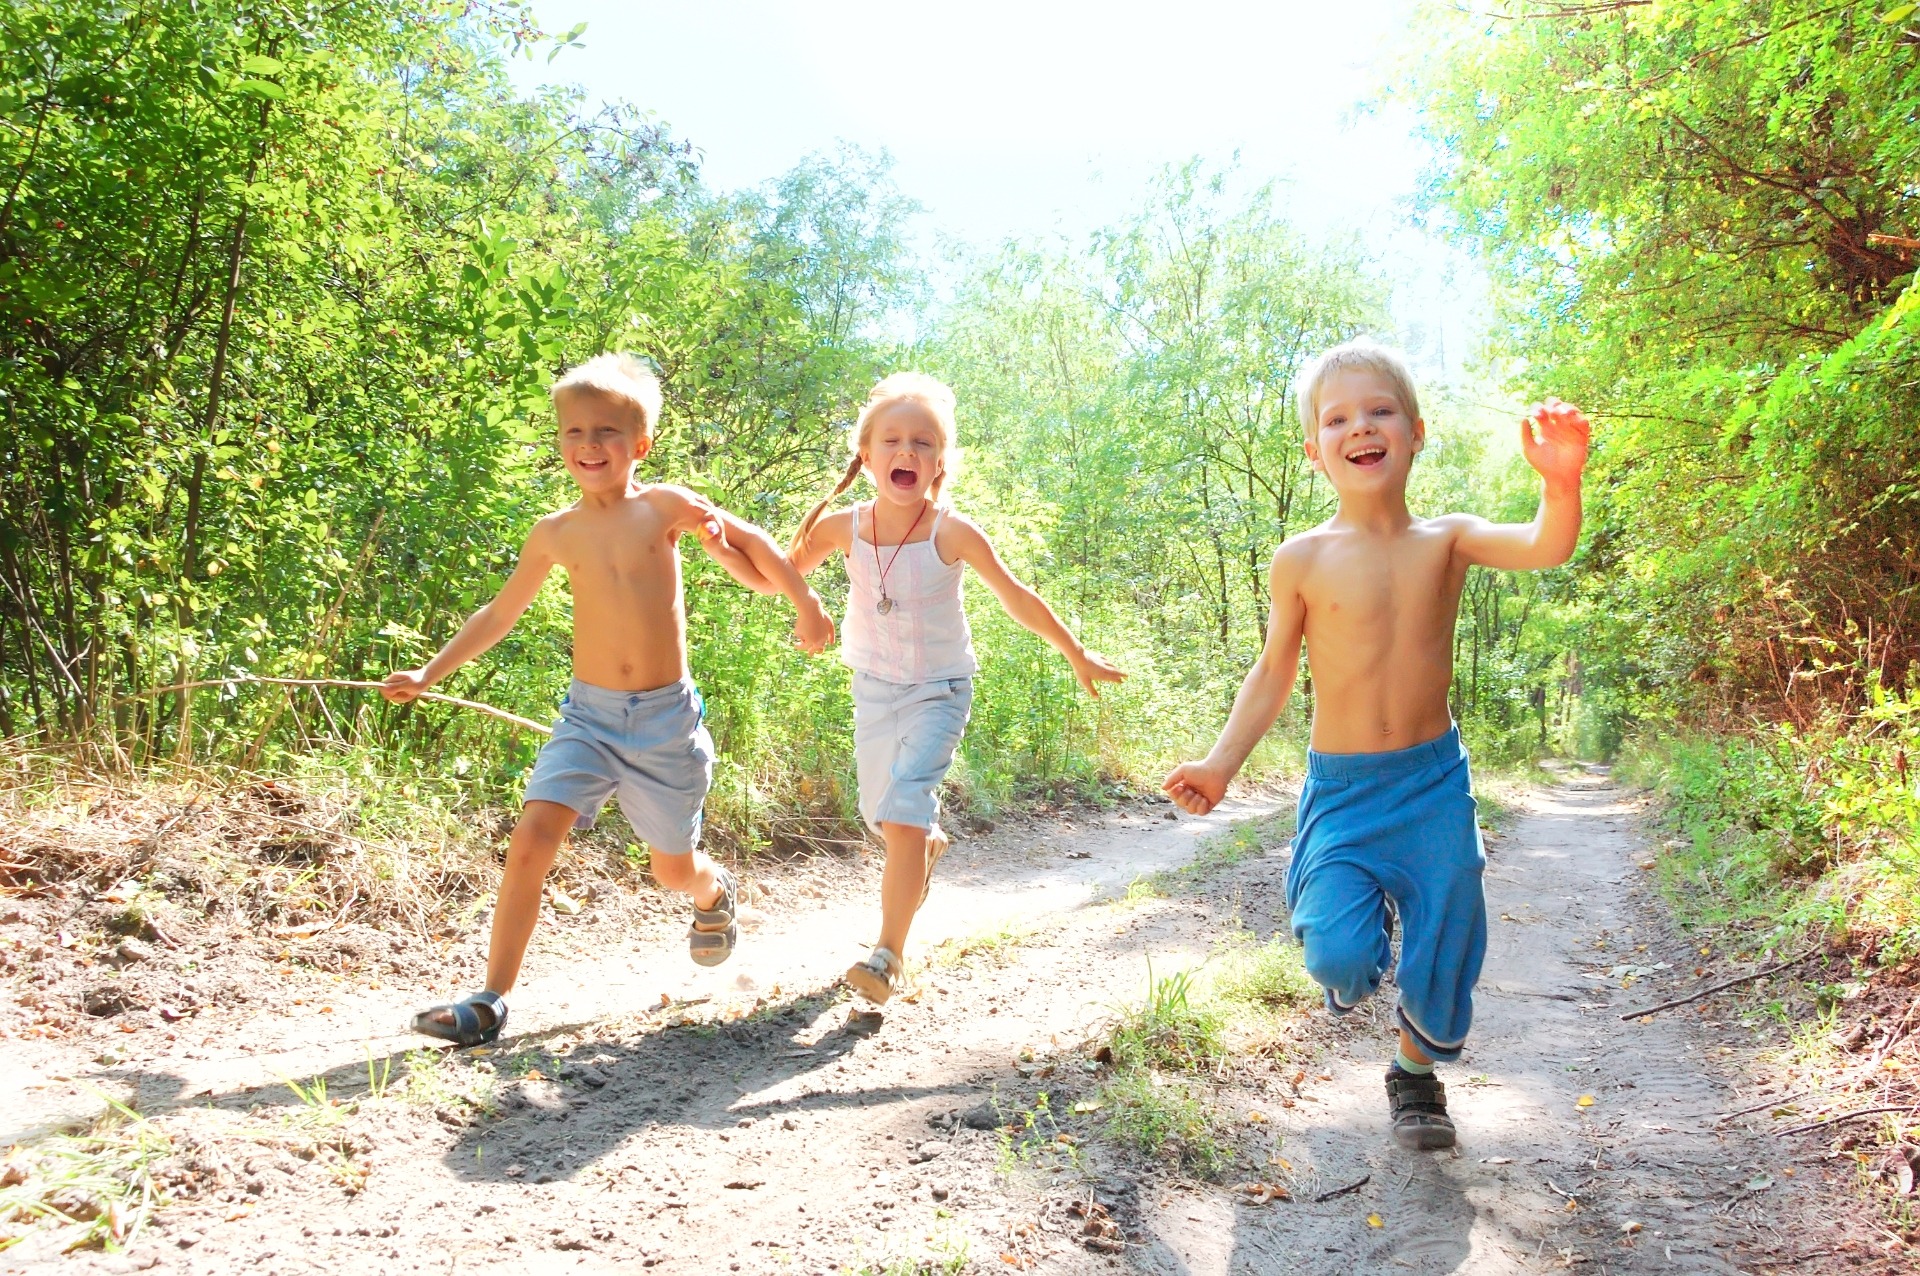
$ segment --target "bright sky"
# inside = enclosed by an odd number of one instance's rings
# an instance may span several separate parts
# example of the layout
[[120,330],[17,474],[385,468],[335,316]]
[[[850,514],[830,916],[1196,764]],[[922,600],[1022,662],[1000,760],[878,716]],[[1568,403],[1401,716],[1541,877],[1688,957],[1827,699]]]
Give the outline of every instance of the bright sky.
[[1389,74],[1396,41],[1418,0],[1345,0],[1337,5],[1284,0],[1190,0],[1182,4],[981,0],[962,6],[901,0],[819,0],[807,5],[760,0],[537,0],[539,21],[552,32],[586,21],[585,48],[517,64],[516,81],[527,87],[549,81],[582,84],[594,100],[625,100],[649,109],[701,150],[707,183],[722,190],[761,183],[842,140],[893,155],[898,186],[926,208],[921,231],[987,246],[1009,236],[1064,235],[1074,243],[1138,207],[1155,172],[1196,155],[1224,167],[1237,151],[1244,186],[1280,178],[1287,215],[1309,232],[1357,229],[1398,286],[1395,308],[1402,337],[1431,374],[1458,373],[1484,289],[1476,272],[1410,228],[1403,201],[1413,192],[1423,156],[1405,109],[1365,110]]

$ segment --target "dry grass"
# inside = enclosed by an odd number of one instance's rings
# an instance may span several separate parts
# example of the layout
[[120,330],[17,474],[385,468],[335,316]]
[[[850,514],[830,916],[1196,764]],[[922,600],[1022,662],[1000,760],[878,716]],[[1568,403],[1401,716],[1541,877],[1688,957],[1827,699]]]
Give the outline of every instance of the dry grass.
[[[172,944],[169,924],[191,925],[191,914],[245,921],[280,939],[298,939],[348,922],[423,935],[435,934],[494,887],[513,812],[468,804],[458,786],[432,788],[342,768],[278,778],[197,768],[155,767],[138,774],[103,774],[58,756],[15,752],[0,759],[0,891],[17,897],[75,893],[122,903],[119,931]],[[625,845],[610,831],[584,839],[556,871],[556,881],[574,895],[592,894],[597,880],[628,874]]]

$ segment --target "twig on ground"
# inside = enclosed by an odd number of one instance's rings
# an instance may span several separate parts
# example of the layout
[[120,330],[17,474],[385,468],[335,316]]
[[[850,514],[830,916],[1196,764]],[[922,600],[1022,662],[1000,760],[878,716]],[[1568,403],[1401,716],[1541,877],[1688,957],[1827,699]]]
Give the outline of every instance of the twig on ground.
[[1368,1184],[1372,1177],[1368,1174],[1351,1183],[1322,1193],[1314,1198],[1315,1203],[1322,1203],[1357,1191]]
[[1920,1111],[1920,1103],[1875,1106],[1836,1115],[1799,1126],[1771,1132],[1776,1137],[1803,1133],[1852,1120],[1860,1117],[1893,1113],[1912,1114]]
[[[186,682],[164,687],[146,689],[116,698],[113,703],[119,704],[182,691],[247,683],[327,688],[379,690],[384,684],[370,681],[337,679],[300,679],[250,675],[236,675],[227,677]],[[445,703],[472,710],[544,735],[551,735],[551,728],[511,712],[475,701],[424,690],[414,698]]]
[[1629,1012],[1620,1016],[1621,1021],[1628,1021],[1662,1012],[1695,1002],[1724,989],[1763,978],[1795,966],[1824,951],[1821,947],[1815,947],[1794,958],[1767,968],[1718,983],[1684,997],[1672,1000],[1650,1007]]
[[1714,1120],[1717,1124],[1770,1107],[1780,1107],[1823,1092],[1831,1087],[1815,1087],[1815,1088],[1794,1093],[1789,1095],[1773,1097],[1747,1107],[1720,1115]]

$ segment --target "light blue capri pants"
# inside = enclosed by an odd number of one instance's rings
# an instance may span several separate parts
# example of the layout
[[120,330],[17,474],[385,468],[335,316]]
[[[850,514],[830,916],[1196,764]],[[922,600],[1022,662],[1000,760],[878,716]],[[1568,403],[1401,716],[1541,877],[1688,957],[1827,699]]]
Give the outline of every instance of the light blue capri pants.
[[1471,791],[1468,758],[1456,727],[1435,741],[1379,754],[1310,754],[1286,885],[1293,932],[1304,945],[1306,970],[1325,990],[1329,1009],[1344,1014],[1377,989],[1391,960],[1387,899],[1397,906],[1402,931],[1397,1018],[1428,1056],[1443,1061],[1458,1059],[1471,1024],[1473,991],[1484,959],[1487,927],[1482,881],[1485,863]]

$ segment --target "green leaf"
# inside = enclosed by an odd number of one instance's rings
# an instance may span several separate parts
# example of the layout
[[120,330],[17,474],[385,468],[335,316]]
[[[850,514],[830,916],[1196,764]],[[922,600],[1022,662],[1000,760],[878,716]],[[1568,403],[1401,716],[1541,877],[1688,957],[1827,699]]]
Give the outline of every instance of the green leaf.
[[1904,21],[1915,13],[1916,9],[1920,9],[1920,3],[1909,3],[1899,5],[1880,16],[1879,21],[1889,25],[1896,24]]
[[269,76],[281,74],[285,68],[283,63],[276,59],[263,55],[248,55],[241,60],[240,67],[245,74],[252,76]]
[[286,96],[286,91],[282,86],[268,81],[256,79],[246,79],[233,86],[237,92],[260,97],[275,101],[283,101]]

